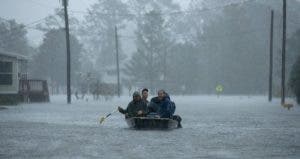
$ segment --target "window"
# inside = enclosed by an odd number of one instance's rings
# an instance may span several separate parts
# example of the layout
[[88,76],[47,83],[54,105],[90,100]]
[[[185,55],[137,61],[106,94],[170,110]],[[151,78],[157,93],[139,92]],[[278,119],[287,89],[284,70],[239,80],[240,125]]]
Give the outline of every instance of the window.
[[13,74],[12,69],[12,62],[10,62],[0,61],[0,85],[12,85],[13,78],[12,74],[13,76],[12,72]]

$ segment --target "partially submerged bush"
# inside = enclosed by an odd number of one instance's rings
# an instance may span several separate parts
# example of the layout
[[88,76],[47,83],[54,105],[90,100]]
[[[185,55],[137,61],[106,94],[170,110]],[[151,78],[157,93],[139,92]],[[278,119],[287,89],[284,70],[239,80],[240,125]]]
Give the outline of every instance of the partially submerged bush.
[[17,105],[19,101],[19,99],[17,95],[1,95],[0,98],[0,105]]

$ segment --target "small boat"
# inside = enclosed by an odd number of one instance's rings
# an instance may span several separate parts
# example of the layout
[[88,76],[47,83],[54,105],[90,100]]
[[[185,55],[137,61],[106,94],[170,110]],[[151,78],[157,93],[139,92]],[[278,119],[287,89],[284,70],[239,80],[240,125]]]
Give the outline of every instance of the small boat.
[[178,127],[178,121],[168,118],[162,118],[144,117],[134,117],[130,118],[127,118],[125,119],[129,127],[135,129],[150,129],[159,130],[170,129],[174,129]]

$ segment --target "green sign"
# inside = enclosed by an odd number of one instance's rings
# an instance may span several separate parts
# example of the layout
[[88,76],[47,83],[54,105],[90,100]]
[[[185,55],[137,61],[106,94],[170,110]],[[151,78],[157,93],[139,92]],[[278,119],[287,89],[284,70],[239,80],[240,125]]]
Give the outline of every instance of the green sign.
[[219,85],[216,86],[216,90],[218,94],[219,93],[223,92],[223,86],[219,84]]

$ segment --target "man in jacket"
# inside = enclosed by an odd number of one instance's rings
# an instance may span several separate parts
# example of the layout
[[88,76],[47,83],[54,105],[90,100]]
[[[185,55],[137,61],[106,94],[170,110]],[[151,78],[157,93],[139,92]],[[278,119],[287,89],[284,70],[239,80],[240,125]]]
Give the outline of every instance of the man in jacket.
[[151,101],[148,108],[150,112],[155,112],[160,116],[158,117],[165,118],[171,118],[173,114],[172,113],[172,104],[169,97],[164,90],[159,90],[158,92],[158,96],[151,99]]
[[178,128],[182,128],[181,123],[182,118],[178,115],[173,115],[175,112],[176,107],[174,102],[170,100],[170,98],[168,94],[163,90],[159,90],[158,92],[158,96],[151,99],[151,100],[149,107],[148,106],[149,112],[153,112],[158,114],[158,117],[165,118],[170,118],[174,120],[178,121]]
[[141,96],[139,92],[134,92],[133,95],[133,99],[128,105],[126,109],[124,109],[120,107],[118,107],[118,111],[123,114],[124,114],[126,118],[132,117],[145,116],[147,114],[148,110],[146,103],[143,100],[142,102]]

